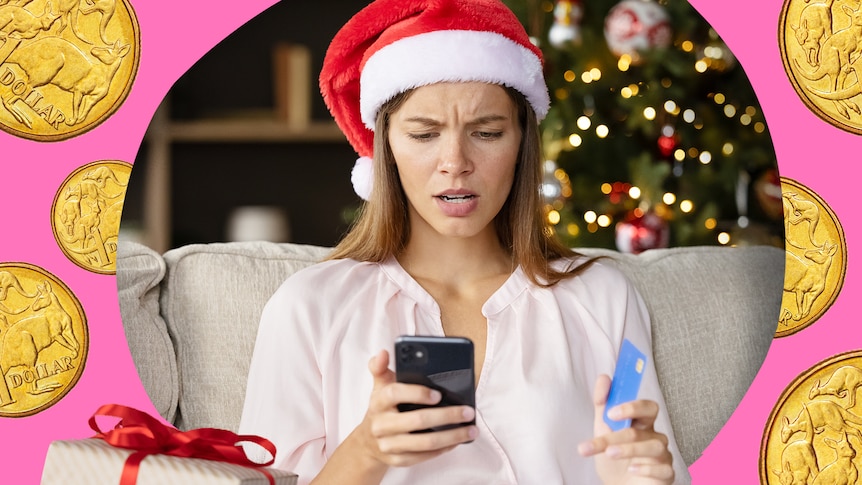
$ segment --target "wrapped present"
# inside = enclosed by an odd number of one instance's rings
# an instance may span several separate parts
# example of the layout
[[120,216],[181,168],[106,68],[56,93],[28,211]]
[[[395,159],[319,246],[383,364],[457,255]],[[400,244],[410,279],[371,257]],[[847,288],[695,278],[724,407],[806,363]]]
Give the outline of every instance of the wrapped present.
[[[98,432],[94,438],[53,442],[49,447],[41,481],[42,485],[164,485],[172,484],[197,485],[296,485],[296,474],[268,467],[273,462],[255,463],[247,458],[241,443],[250,442],[264,447],[274,457],[275,447],[262,437],[237,435],[229,431],[209,428],[184,431],[165,425],[145,413],[119,405],[102,406],[90,420],[90,425]],[[101,431],[95,419],[100,415],[120,417],[113,430]]]

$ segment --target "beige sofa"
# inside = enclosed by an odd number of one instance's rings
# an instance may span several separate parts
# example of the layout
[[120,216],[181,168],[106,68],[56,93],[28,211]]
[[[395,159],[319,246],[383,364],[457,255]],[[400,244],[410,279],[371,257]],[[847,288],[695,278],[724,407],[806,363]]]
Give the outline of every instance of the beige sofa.
[[[147,392],[159,413],[180,428],[218,427],[237,431],[244,396],[246,377],[262,306],[282,281],[292,273],[323,258],[328,248],[259,242],[190,245],[159,254],[137,243],[121,242],[117,263],[117,280],[122,317],[130,349]],[[684,459],[689,465],[697,459],[735,409],[764,359],[776,327],[783,289],[784,251],[775,247],[756,246],[735,248],[698,247],[652,250],[636,256],[598,249],[581,249],[587,255],[608,255],[634,283],[646,301],[652,317],[655,361],[674,429]]]

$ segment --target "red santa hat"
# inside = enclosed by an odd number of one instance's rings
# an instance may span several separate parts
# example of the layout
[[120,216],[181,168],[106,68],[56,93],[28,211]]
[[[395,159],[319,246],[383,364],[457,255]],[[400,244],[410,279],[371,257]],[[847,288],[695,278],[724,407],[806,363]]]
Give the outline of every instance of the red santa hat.
[[325,102],[336,122],[360,157],[353,170],[352,181],[357,194],[368,200],[372,184],[371,162],[375,121],[379,108],[395,96],[410,89],[439,82],[468,81],[484,81],[514,88],[524,95],[541,121],[547,113],[550,101],[543,75],[541,51],[533,44],[516,16],[500,0],[376,0],[355,15],[335,36],[327,51],[320,77],[320,87]]

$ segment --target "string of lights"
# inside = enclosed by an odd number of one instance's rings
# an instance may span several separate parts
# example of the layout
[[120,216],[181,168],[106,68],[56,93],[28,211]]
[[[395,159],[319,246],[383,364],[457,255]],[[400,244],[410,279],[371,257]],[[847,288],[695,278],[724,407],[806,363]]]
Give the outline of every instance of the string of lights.
[[680,0],[508,0],[509,6],[519,14],[546,58],[546,77],[552,97],[552,109],[541,126],[546,157],[543,187],[549,226],[573,246],[604,246],[634,253],[656,247],[709,244],[782,244],[782,209],[775,157],[765,120],[745,73],[721,38],[687,2]]

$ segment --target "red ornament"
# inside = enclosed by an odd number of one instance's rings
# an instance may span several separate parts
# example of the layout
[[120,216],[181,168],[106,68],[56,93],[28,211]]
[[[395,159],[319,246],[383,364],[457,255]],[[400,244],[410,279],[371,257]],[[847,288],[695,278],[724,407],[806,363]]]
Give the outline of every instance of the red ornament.
[[615,231],[617,248],[620,252],[638,254],[649,249],[666,248],[669,242],[669,227],[666,221],[653,212],[644,212],[638,208],[629,213],[625,220],[617,223]]
[[770,217],[774,219],[781,219],[784,215],[783,208],[781,183],[777,169],[769,169],[759,176],[754,183],[754,193],[757,201],[764,212]]
[[608,193],[609,201],[613,204],[617,204],[621,202],[623,198],[628,196],[628,193],[632,186],[628,183],[618,182],[614,182],[611,186],[611,190],[609,194]]
[[662,134],[658,139],[658,147],[661,154],[665,157],[669,157],[674,151],[677,147],[679,141],[676,135],[667,136]]

